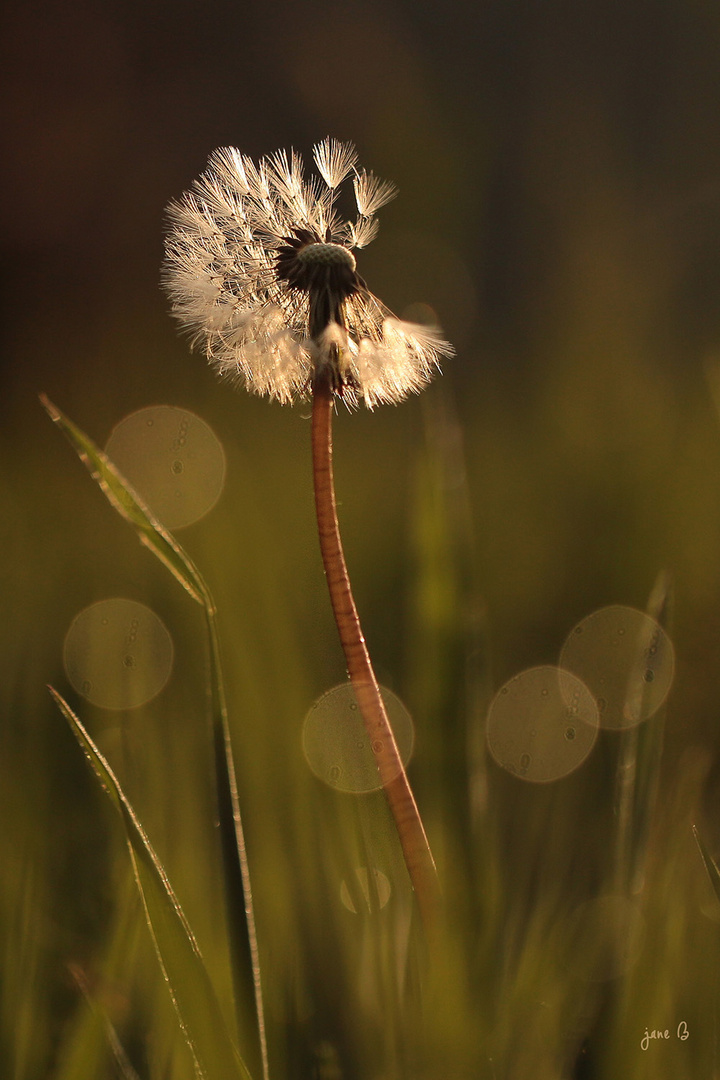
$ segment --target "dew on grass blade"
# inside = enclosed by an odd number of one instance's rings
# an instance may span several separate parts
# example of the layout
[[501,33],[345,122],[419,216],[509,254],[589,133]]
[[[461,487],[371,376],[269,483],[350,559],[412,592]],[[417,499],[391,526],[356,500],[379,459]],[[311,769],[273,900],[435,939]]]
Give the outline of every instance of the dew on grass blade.
[[142,408],[120,421],[112,432],[106,446],[107,455],[160,521],[169,529],[178,529],[197,522],[213,508],[221,495],[225,476],[225,455],[221,444],[212,430],[203,420],[188,410],[165,405]]
[[386,906],[390,898],[391,888],[389,880],[385,874],[376,868],[372,869],[372,878],[366,867],[355,867],[355,881],[349,884],[344,879],[340,888],[340,899],[344,906],[354,914],[359,914],[358,905],[364,914],[369,914]]
[[173,661],[173,644],[167,629],[157,615],[142,603],[121,598],[114,598],[97,602],[80,612],[73,621],[65,638],[63,656],[66,674],[74,689],[94,705],[111,710],[133,709],[147,703],[163,689],[170,675]]
[[669,693],[674,673],[674,652],[672,644],[664,629],[650,616],[636,609],[621,605],[613,605],[598,610],[584,619],[570,632],[561,651],[560,664],[583,680],[595,696],[600,713],[601,727],[616,730],[631,728],[652,716],[661,706]]
[[499,690],[489,708],[487,723],[487,739],[490,752],[499,765],[519,778],[532,782],[550,782],[567,776],[583,763],[591,751],[597,738],[599,721],[597,706],[588,688],[571,673],[552,666],[543,666],[525,670],[514,677]]
[[[363,793],[379,790],[382,786],[376,762],[351,683],[344,683],[328,691],[313,704],[304,721],[302,737],[305,757],[313,773],[320,779],[337,790],[352,793]],[[381,693],[403,765],[408,765],[414,742],[414,725],[409,713],[398,697],[389,690],[381,687]]]

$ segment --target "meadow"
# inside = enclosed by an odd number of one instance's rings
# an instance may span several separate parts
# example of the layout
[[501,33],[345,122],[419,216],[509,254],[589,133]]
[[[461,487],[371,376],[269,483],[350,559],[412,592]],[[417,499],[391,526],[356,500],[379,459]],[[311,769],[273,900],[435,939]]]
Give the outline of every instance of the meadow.
[[[11,1080],[263,1080],[256,991],[225,775],[230,740],[254,906],[269,1080],[710,1080],[720,1075],[720,787],[717,654],[720,637],[720,356],[716,125],[718,18],[706,5],[636,5],[622,15],[597,2],[587,20],[559,5],[480,5],[475,15],[396,2],[385,13],[364,2],[332,22],[320,2],[281,12],[253,3],[196,33],[198,5],[156,5],[161,33],[140,9],[14,14],[6,77],[15,89],[13,195],[3,202],[11,273],[6,292],[0,469],[3,639],[0,662],[0,1075]],[[306,149],[329,132],[358,142],[364,163],[398,183],[400,197],[383,212],[380,236],[357,265],[373,290],[404,318],[437,319],[456,351],[424,392],[399,405],[335,412],[337,508],[357,605],[379,682],[403,704],[409,777],[436,862],[443,901],[437,926],[423,929],[385,796],[354,758],[329,755],[334,711],[319,704],[347,679],[320,560],[313,504],[309,403],[281,406],[230,388],[176,332],[159,281],[166,203],[185,189],[218,145],[263,155],[282,145]],[[169,503],[192,499],[184,483],[195,472],[209,504],[196,520],[158,531],[112,471],[93,480],[122,423],[147,409],[173,409],[184,445],[161,460]],[[578,688],[571,716],[564,683],[547,680],[597,630],[596,668],[615,694]],[[560,693],[560,758],[527,751],[547,696]],[[106,637],[118,610],[147,652]],[[499,750],[493,733],[515,717],[522,746]],[[54,41],[61,29],[77,46],[72,66]],[[237,64],[236,41],[265,43]],[[613,668],[613,640],[635,643]],[[153,452],[139,441],[136,462],[151,464]],[[346,41],[359,59],[347,78]],[[597,631],[620,608],[609,639]]]

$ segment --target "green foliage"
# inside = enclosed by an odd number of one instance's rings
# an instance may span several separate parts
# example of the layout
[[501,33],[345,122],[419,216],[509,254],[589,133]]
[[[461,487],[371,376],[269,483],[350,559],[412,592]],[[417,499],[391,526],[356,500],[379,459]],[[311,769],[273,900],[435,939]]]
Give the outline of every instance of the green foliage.
[[171,572],[194,599],[212,609],[206,585],[192,561],[122,477],[104,453],[46,397],[42,395],[41,400],[49,415],[64,434],[118,513],[135,527],[141,540]]
[[[417,724],[412,777],[440,869],[448,914],[430,947],[419,938],[411,891],[382,795],[349,796],[324,788],[307,770],[300,751],[300,723],[313,698],[343,677],[313,545],[311,511],[298,501],[303,462],[269,460],[259,478],[235,461],[232,507],[188,541],[192,557],[163,529],[91,440],[52,406],[48,409],[113,504],[196,603],[188,603],[169,576],[127,546],[110,558],[89,534],[83,541],[103,576],[128,560],[140,596],[151,595],[173,629],[178,655],[175,677],[151,707],[120,717],[56,700],[123,822],[133,873],[113,822],[58,731],[57,716],[34,706],[39,728],[10,725],[5,757],[20,764],[0,792],[4,818],[13,824],[0,839],[6,887],[0,902],[4,981],[0,1014],[4,1073],[15,1079],[192,1080],[197,1066],[175,1017],[173,997],[190,1044],[209,1076],[261,1076],[254,1024],[252,957],[237,946],[245,930],[242,874],[226,854],[238,842],[232,826],[220,838],[213,822],[233,819],[232,789],[242,805],[256,910],[271,1080],[385,1077],[547,1080],[626,1076],[662,1080],[712,1074],[718,937],[710,904],[716,902],[692,841],[692,821],[713,889],[719,890],[712,825],[698,820],[698,793],[711,788],[705,752],[679,751],[674,705],[629,732],[602,732],[592,756],[579,772],[553,784],[530,785],[502,773],[484,754],[484,720],[494,687],[527,662],[551,662],[566,631],[596,603],[641,601],[650,589],[649,611],[675,636],[671,587],[650,556],[628,585],[622,565],[612,588],[568,570],[580,595],[560,602],[549,580],[531,580],[519,540],[504,521],[526,470],[541,469],[502,426],[478,434],[463,425],[439,387],[422,407],[424,442],[410,461],[400,453],[413,429],[373,417],[340,424],[337,451],[347,554],[382,679],[404,698]],[[561,521],[530,500],[523,511],[541,563],[553,544],[569,550]],[[384,447],[389,473],[376,480],[351,472],[370,436]],[[519,581],[500,611],[512,559],[528,587],[529,611],[521,614]],[[478,496],[477,464],[504,448],[507,457]],[[645,1028],[675,1031],[683,1021],[690,1037],[640,1047]],[[12,715],[28,716],[27,687],[42,680],[32,669]],[[371,514],[388,483],[405,498]],[[211,569],[220,618],[195,560]],[[505,550],[493,550],[489,533],[507,528]],[[20,776],[33,775],[37,798],[26,800]],[[67,583],[67,609],[77,611],[77,584]],[[271,492],[287,473],[287,503]],[[160,969],[144,926],[148,920],[161,958]],[[63,622],[50,643],[59,652]],[[93,503],[93,527],[105,528]]]
[[143,829],[112,771],[72,710],[58,693],[51,689],[52,695],[71,727],[103,788],[122,817],[137,885],[165,979],[199,1075],[205,1080],[250,1080],[250,1076],[229,1035],[198,946],[165,872]]
[[[214,744],[219,821],[225,877],[226,903],[229,910],[228,924],[231,961],[240,1008],[238,1020],[241,1033],[249,1040],[257,1041],[264,1076],[267,1072],[263,1009],[251,889],[228,724],[215,618],[215,606],[207,586],[190,558],[146,506],[104,453],[44,396],[42,402],[51,418],[59,426],[110,502],[122,517],[135,527],[142,542],[204,608],[209,646],[211,715]],[[164,950],[158,940],[158,929],[166,922],[152,917],[147,891],[143,886],[135,857],[136,877],[144,902],[146,912],[167,978]],[[203,1071],[202,1061],[198,1061],[195,1039],[188,1032],[178,1000],[180,990],[171,991],[185,1033],[199,1069]],[[94,749],[65,703],[53,692],[86,750]],[[179,975],[182,986],[192,985],[189,972]],[[247,1021],[252,1002],[255,1008],[255,1022]]]

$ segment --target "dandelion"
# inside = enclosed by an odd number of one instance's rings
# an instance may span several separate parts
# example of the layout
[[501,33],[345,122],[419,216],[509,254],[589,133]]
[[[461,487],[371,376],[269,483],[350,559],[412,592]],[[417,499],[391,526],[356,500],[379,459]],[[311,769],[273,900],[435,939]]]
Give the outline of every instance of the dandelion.
[[[396,195],[395,186],[357,167],[355,147],[327,138],[313,149],[319,176],[306,181],[300,156],[280,151],[255,163],[234,148],[220,148],[211,155],[207,168],[187,193],[169,207],[171,227],[166,243],[164,282],[177,318],[220,373],[241,380],[249,391],[287,403],[309,394],[316,383],[325,380],[348,405],[396,403],[427,385],[441,358],[454,351],[435,329],[397,319],[369,290],[357,270],[354,250],[365,248],[377,234],[376,212]],[[351,175],[358,215],[355,221],[343,221],[334,206],[341,186]]]
[[[176,316],[220,373],[239,378],[250,391],[287,403],[311,395],[313,480],[320,547],[333,611],[348,670],[425,925],[434,924],[439,900],[435,864],[389,722],[361,628],[343,552],[336,509],[332,461],[332,411],[337,398],[349,405],[395,403],[426,385],[442,357],[454,352],[436,329],[400,321],[369,290],[358,272],[353,250],[366,246],[377,234],[376,211],[396,195],[394,185],[356,167],[355,147],[328,138],[313,149],[319,176],[306,182],[300,157],[280,151],[256,163],[233,148],[215,150],[204,173],[170,210],[171,227],[167,240],[163,279]],[[339,187],[351,174],[358,214],[355,222],[342,221],[335,207]]]

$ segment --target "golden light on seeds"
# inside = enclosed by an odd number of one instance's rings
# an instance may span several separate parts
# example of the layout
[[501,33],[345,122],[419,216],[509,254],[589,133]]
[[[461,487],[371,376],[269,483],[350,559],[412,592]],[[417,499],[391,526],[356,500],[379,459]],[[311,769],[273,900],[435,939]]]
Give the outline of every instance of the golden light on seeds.
[[67,677],[75,690],[93,704],[105,709],[120,710],[136,708],[150,701],[163,689],[170,675],[173,661],[173,644],[167,629],[157,615],[143,604],[123,598],[115,598],[97,602],[84,610],[74,619],[65,638],[63,656]]
[[631,728],[652,716],[666,700],[674,676],[674,651],[671,641],[661,626],[647,614],[627,606],[613,605],[598,610],[577,624],[568,636],[561,652],[560,664],[583,680],[592,692],[597,703],[602,727],[617,730]]
[[[382,787],[378,770],[355,694],[350,683],[344,683],[327,692],[313,704],[304,721],[302,737],[305,756],[311,770],[318,778],[336,790],[355,794],[375,791]],[[409,713],[398,697],[388,689],[381,687],[381,693],[402,763],[406,766],[411,756],[414,742],[414,725]]]
[[507,682],[497,693],[490,706],[487,722],[487,740],[490,753],[500,766],[519,778],[532,782],[543,783],[561,779],[577,769],[589,755],[597,739],[599,722],[598,710],[592,694],[582,681],[572,674],[552,666],[542,666],[523,671]]
[[207,514],[219,499],[225,480],[225,455],[221,444],[212,430],[203,420],[190,411],[165,405],[142,408],[120,421],[111,434],[106,447],[107,455],[160,521],[169,529],[178,529],[195,523]]

